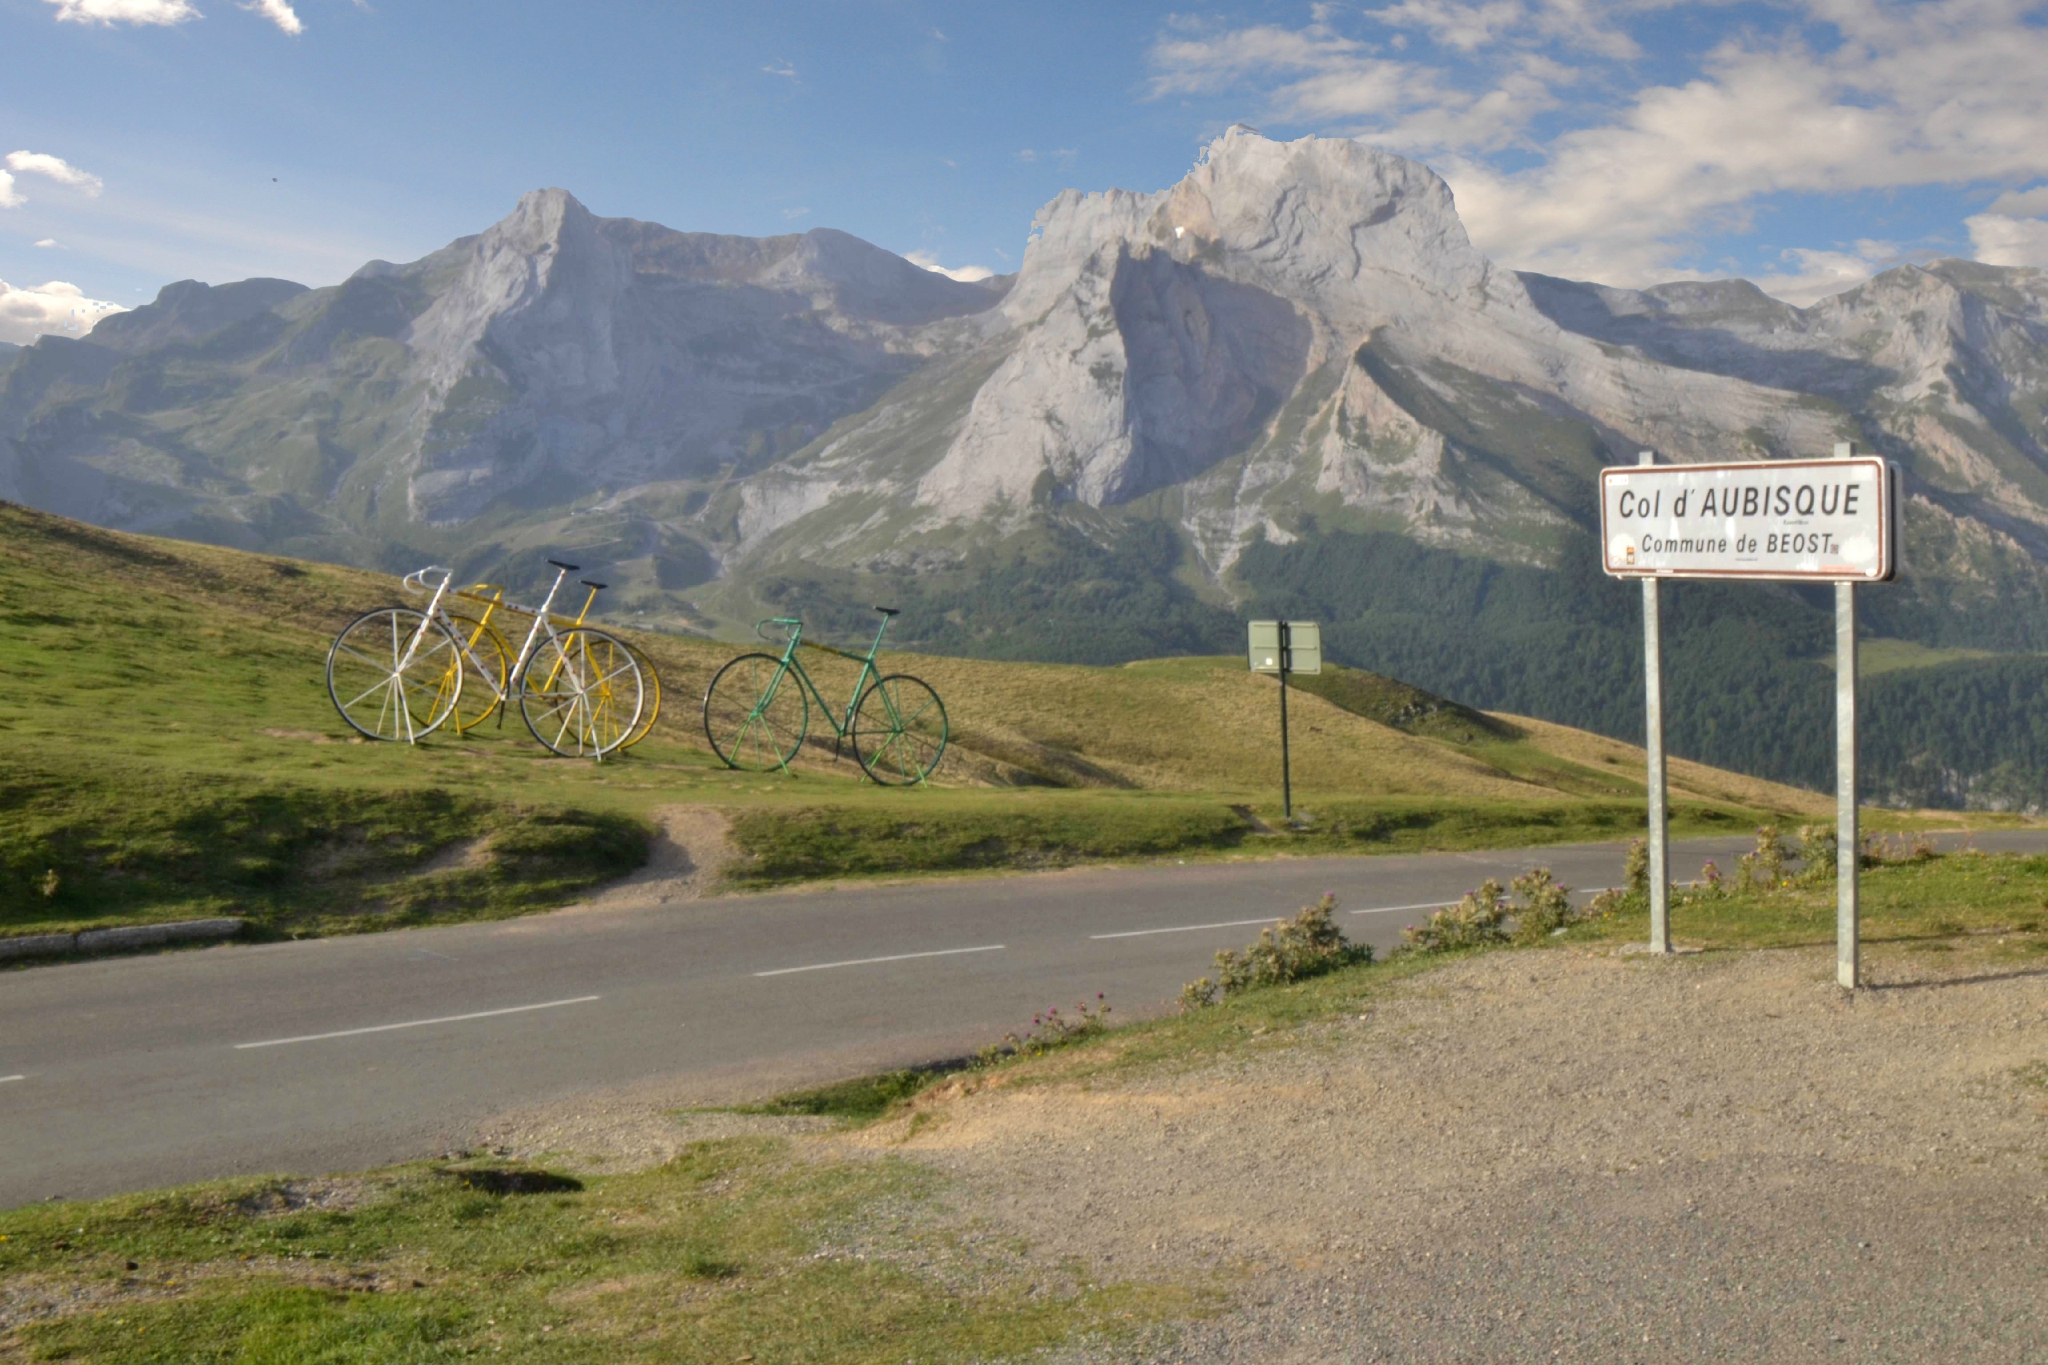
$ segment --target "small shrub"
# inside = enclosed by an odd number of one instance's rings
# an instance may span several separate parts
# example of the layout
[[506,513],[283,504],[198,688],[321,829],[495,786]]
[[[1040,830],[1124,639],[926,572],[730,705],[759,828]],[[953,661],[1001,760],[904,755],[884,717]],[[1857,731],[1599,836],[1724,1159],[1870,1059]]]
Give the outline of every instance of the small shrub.
[[1537,868],[1515,879],[1511,889],[1521,903],[1515,912],[1515,941],[1526,944],[1535,943],[1572,923],[1577,915],[1569,899],[1569,888],[1555,882],[1549,868]]
[[1800,878],[1805,882],[1817,884],[1831,880],[1836,876],[1839,845],[1836,831],[1828,826],[1804,825],[1799,830],[1796,856],[1804,863]]
[[1570,904],[1570,888],[1556,882],[1549,868],[1537,868],[1515,879],[1508,890],[1490,878],[1455,905],[1435,912],[1423,925],[1404,928],[1400,951],[1407,953],[1445,952],[1458,949],[1493,946],[1513,942],[1531,945],[1570,925],[1590,917],[1610,914],[1631,900],[1631,892],[1604,891],[1582,908]]
[[1650,865],[1649,846],[1646,838],[1638,838],[1630,843],[1627,853],[1624,882],[1625,892],[1630,895],[1648,897],[1650,888]]
[[1216,978],[1202,977],[1185,985],[1178,1000],[1183,1011],[1197,1009],[1256,986],[1290,984],[1340,967],[1373,960],[1371,946],[1350,944],[1332,917],[1338,903],[1333,893],[1326,892],[1315,905],[1303,908],[1293,919],[1281,921],[1262,931],[1258,940],[1241,952],[1228,950],[1216,954]]
[[62,886],[62,882],[58,873],[53,869],[48,869],[37,886],[40,893],[45,899],[52,899],[58,894]]
[[979,1050],[976,1055],[977,1064],[988,1066],[1012,1057],[1040,1055],[1107,1031],[1112,1009],[1099,993],[1094,1003],[1082,1002],[1076,1005],[1074,1013],[1064,1015],[1055,1006],[1034,1016],[1031,1028],[1021,1035],[1011,1032],[1002,1041]]
[[1743,855],[1738,861],[1738,883],[1743,889],[1758,884],[1773,889],[1784,881],[1788,854],[1783,842],[1779,826],[1773,823],[1760,826],[1756,832],[1756,844],[1753,851]]
[[1709,895],[1727,895],[1728,891],[1724,877],[1715,862],[1709,860],[1702,867],[1700,879],[1701,889]]
[[1894,864],[1921,863],[1937,859],[1940,855],[1931,837],[1923,834],[1893,836],[1873,835],[1865,838],[1859,858],[1860,866],[1871,867]]
[[1404,928],[1401,949],[1407,952],[1439,952],[1506,943],[1510,936],[1505,926],[1510,910],[1503,888],[1497,880],[1489,878],[1477,889],[1466,894],[1456,905],[1434,912],[1423,925]]

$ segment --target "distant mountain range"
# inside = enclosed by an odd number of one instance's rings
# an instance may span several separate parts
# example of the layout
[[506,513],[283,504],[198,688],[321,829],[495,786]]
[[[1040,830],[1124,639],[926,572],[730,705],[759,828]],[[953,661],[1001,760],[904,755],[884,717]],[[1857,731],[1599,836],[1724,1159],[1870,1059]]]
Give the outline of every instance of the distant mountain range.
[[[654,625],[721,630],[791,607],[849,629],[864,594],[903,595],[908,638],[955,651],[1099,660],[1234,645],[1242,611],[1314,609],[1355,662],[1478,702],[1626,732],[1640,710],[1629,675],[1631,597],[1589,575],[1594,470],[1648,448],[1680,461],[1815,455],[1848,438],[1905,466],[1905,582],[1864,594],[1877,632],[1923,645],[1913,683],[1949,697],[1992,666],[2029,672],[2048,635],[2048,276],[1958,261],[1904,267],[1801,311],[1736,280],[1623,290],[1501,270],[1470,246],[1446,185],[1424,166],[1342,139],[1275,143],[1239,127],[1168,191],[1060,195],[1041,212],[1017,275],[961,284],[838,231],[739,239],[593,216],[563,190],[533,192],[501,223],[406,266],[374,261],[331,289],[270,280],[168,286],[154,303],[0,357],[0,496],[107,525],[393,569],[433,560],[525,585],[544,549],[566,551],[619,584],[610,611]],[[1694,648],[1700,697],[1676,724],[1681,748],[1776,777],[1822,782],[1826,754],[1792,725],[1825,700],[1820,602],[1787,588],[1717,595],[1681,589],[1676,643]],[[1927,729],[1878,776],[1881,796],[2024,806],[2048,795],[2010,744],[1969,760],[1959,736]]]

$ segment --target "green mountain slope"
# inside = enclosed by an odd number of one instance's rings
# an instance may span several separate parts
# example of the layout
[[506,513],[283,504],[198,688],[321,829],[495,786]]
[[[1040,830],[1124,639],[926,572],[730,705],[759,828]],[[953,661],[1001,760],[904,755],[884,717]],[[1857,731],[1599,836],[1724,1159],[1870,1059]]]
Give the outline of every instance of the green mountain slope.
[[[654,735],[629,755],[601,765],[549,757],[514,721],[406,746],[358,742],[336,717],[321,672],[331,634],[357,612],[401,597],[394,580],[366,572],[111,532],[0,502],[0,935],[234,912],[274,935],[353,931],[510,914],[561,904],[640,864],[668,807],[713,808],[731,821],[743,883],[848,874],[1047,865],[1108,857],[1413,848],[1613,836],[1641,824],[1640,759],[1624,746],[1575,735],[1574,751],[1380,676],[1334,671],[1296,699],[1295,793],[1315,818],[1301,831],[1279,831],[1273,683],[1247,674],[1237,656],[1167,660],[1116,668],[1010,663],[891,652],[886,666],[926,676],[947,699],[955,741],[932,787],[884,790],[862,780],[818,720],[792,774],[730,773],[702,742],[696,700],[734,647],[676,636],[634,636],[659,663],[668,701]],[[1811,819],[1825,804],[1806,794],[1689,766],[1677,775],[1681,817],[1694,828],[1733,828],[1763,816]],[[822,653],[806,657],[835,703],[851,691],[853,665]],[[817,636],[855,643],[819,618]]]

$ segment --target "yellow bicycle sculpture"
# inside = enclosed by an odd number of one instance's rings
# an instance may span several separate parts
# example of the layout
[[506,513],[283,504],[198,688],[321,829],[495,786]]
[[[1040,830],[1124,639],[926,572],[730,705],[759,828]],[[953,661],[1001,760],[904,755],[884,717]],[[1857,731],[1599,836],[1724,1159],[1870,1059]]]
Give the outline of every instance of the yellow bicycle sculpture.
[[[558,572],[544,602],[536,608],[505,602],[502,586],[482,584],[458,590],[447,569],[427,568],[405,576],[408,590],[431,595],[425,610],[391,606],[364,613],[342,630],[329,651],[326,673],[330,695],[344,720],[368,738],[414,742],[451,721],[458,733],[475,728],[517,696],[522,717],[535,738],[558,755],[603,758],[643,739],[659,710],[659,685],[651,663],[622,639],[582,623],[603,585],[583,580],[590,593],[574,621],[554,615],[551,608],[573,566],[549,559]],[[501,609],[533,618],[516,656],[491,620]],[[474,603],[478,615],[457,608]]]

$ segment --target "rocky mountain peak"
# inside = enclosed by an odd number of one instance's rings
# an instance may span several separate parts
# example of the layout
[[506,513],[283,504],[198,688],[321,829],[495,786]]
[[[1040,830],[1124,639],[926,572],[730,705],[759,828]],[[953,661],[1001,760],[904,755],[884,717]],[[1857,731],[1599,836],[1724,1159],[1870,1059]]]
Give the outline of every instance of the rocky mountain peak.
[[1179,184],[1155,194],[1065,192],[1045,207],[1003,314],[1018,332],[1017,347],[985,386],[947,455],[920,481],[919,499],[949,519],[1061,499],[1106,506],[1194,476],[1249,445],[1308,376],[1333,360],[1341,364],[1383,328],[1428,332],[1438,348],[1515,377],[1543,369],[1526,355],[1532,337],[1549,346],[1562,335],[1509,272],[1499,272],[1470,244],[1446,184],[1425,166],[1352,140],[1309,137],[1281,144],[1240,125],[1215,140]]

